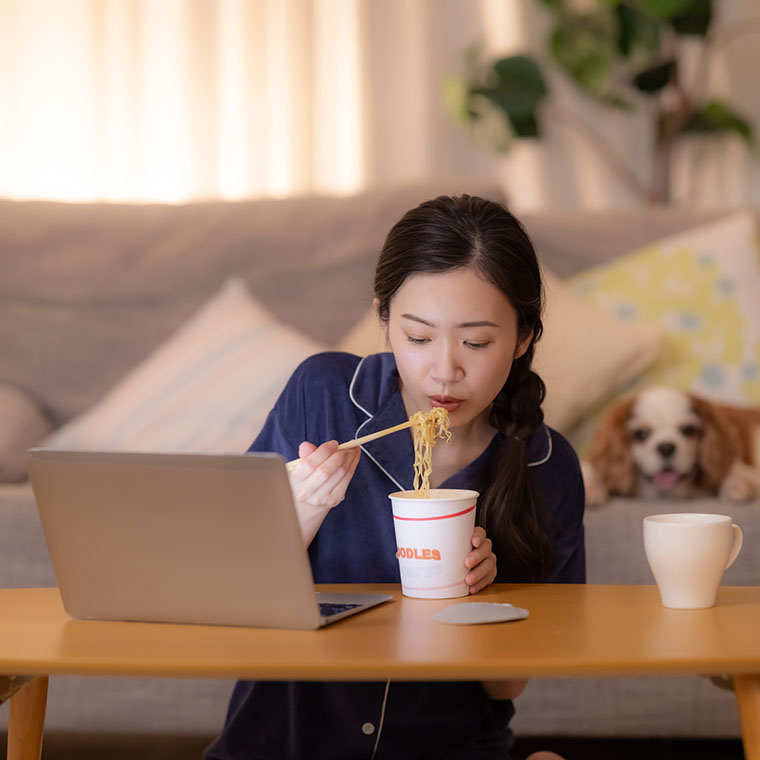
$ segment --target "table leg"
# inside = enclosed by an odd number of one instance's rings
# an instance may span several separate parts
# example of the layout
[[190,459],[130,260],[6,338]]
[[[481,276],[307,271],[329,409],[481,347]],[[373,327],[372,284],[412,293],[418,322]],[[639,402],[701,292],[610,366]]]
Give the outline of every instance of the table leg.
[[10,700],[10,706],[8,730],[7,760],[40,760],[41,754],[48,685],[48,676],[42,676],[31,681],[13,695]]
[[734,688],[736,693],[742,729],[742,736],[745,756],[745,760],[760,760],[760,674],[756,675],[750,675],[734,676]]
[[21,676],[17,675],[11,676],[0,675],[0,704],[10,699],[12,695],[32,680],[37,676]]

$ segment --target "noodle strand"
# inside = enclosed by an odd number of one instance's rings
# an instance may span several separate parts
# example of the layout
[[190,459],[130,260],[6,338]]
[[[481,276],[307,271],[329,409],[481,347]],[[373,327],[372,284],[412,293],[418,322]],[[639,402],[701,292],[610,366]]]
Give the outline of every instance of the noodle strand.
[[432,470],[432,449],[436,442],[436,438],[446,439],[447,443],[451,440],[452,435],[449,431],[449,419],[448,412],[440,407],[434,407],[428,412],[417,412],[410,417],[412,424],[415,457],[414,464],[414,496],[418,498],[428,498],[430,490],[429,481]]

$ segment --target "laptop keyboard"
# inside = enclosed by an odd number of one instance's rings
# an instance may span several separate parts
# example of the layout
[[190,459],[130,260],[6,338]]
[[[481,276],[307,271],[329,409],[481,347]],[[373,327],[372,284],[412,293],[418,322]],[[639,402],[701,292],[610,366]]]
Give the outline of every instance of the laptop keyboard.
[[322,616],[326,617],[361,606],[357,603],[340,603],[318,602],[319,609]]

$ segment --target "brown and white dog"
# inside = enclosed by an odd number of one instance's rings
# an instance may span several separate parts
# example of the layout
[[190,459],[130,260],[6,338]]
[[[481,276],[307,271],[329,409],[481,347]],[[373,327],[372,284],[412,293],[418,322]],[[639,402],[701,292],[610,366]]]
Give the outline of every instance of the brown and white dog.
[[610,496],[661,497],[684,498],[711,495],[734,501],[747,501],[760,497],[760,408],[744,408],[725,406],[677,389],[653,386],[630,399],[618,402],[605,416],[591,441],[587,460],[582,463],[587,504],[602,505]]

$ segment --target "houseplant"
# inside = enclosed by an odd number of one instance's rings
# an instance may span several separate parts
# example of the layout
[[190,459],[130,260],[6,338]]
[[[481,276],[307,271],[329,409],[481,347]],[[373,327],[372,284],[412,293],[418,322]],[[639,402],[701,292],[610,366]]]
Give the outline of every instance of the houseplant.
[[[541,138],[549,121],[581,129],[593,142],[596,154],[634,196],[645,202],[666,203],[672,200],[671,175],[675,148],[685,138],[696,135],[712,137],[738,134],[751,150],[754,146],[752,124],[738,109],[705,91],[707,68],[717,49],[739,35],[754,30],[750,24],[721,29],[715,22],[714,0],[535,0],[548,15],[549,29],[543,54],[488,58],[477,44],[466,52],[464,75],[447,80],[446,98],[449,109],[480,143],[497,152],[507,152],[517,138]],[[556,106],[550,83],[557,74],[565,77],[587,97],[609,108],[640,114],[643,110],[650,124],[652,163],[648,179],[628,164],[624,153],[606,139],[602,131]],[[684,53],[687,46],[699,53],[690,83],[684,75]]]

